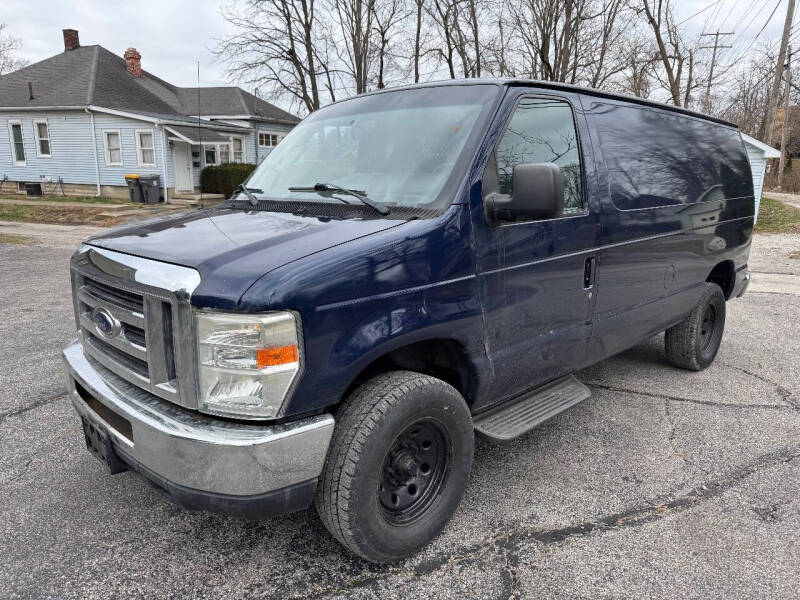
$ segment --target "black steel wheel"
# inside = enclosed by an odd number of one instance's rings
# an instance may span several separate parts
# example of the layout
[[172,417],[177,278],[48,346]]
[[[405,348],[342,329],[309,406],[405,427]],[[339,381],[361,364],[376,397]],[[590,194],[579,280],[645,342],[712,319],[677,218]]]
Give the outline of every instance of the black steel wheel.
[[409,426],[395,439],[384,460],[379,489],[379,499],[387,520],[396,524],[407,523],[425,512],[437,498],[446,477],[449,460],[449,442],[446,431],[440,424],[430,420],[422,420]]
[[725,298],[721,288],[713,283],[705,283],[699,300],[688,317],[665,332],[665,349],[668,360],[674,365],[686,369],[698,371],[704,369],[712,363],[719,349],[724,331],[725,317]]
[[410,556],[436,537],[456,510],[466,487],[471,469],[474,438],[472,421],[466,402],[452,386],[431,376],[407,371],[395,371],[377,376],[359,386],[335,414],[336,425],[315,498],[317,510],[325,527],[349,550],[370,561],[388,563]]

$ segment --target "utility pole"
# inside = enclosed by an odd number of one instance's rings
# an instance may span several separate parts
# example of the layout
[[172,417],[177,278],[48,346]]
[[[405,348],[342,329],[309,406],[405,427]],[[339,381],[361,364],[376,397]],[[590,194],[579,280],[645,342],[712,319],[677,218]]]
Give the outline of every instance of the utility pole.
[[734,34],[734,32],[721,32],[718,30],[713,33],[702,33],[700,37],[707,36],[714,36],[714,46],[703,46],[702,49],[709,49],[713,48],[712,58],[710,66],[710,69],[703,106],[703,111],[708,115],[711,111],[711,100],[710,96],[718,49],[732,48],[732,45],[719,45],[719,40],[720,36],[729,36]]
[[781,154],[779,162],[779,168],[777,181],[779,190],[782,186],[786,159],[786,152],[787,138],[789,127],[789,110],[792,72],[790,67],[792,54],[791,45],[789,45],[787,62],[785,66],[786,76],[786,83],[784,103],[784,117],[781,136]]
[[785,62],[788,43],[794,14],[795,4],[795,0],[789,0],[787,10],[779,54],[777,60],[775,74],[769,96],[767,99],[765,114],[759,136],[760,140],[765,143],[770,144],[771,140],[774,116],[778,95],[783,74],[783,66]]

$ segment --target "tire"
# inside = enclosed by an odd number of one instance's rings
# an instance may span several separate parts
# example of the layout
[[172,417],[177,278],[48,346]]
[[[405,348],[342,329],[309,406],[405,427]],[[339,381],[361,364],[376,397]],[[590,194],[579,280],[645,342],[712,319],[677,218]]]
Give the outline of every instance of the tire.
[[697,371],[703,370],[712,363],[720,346],[724,330],[726,311],[725,298],[722,289],[715,283],[705,283],[701,297],[689,316],[678,324],[665,331],[665,349],[668,360],[677,367]]
[[359,386],[346,400],[336,415],[336,425],[314,502],[322,522],[331,534],[349,550],[370,562],[391,563],[412,555],[433,540],[441,531],[457,509],[468,481],[472,465],[474,436],[471,416],[465,401],[453,387],[438,379],[415,372],[393,371],[373,378]]

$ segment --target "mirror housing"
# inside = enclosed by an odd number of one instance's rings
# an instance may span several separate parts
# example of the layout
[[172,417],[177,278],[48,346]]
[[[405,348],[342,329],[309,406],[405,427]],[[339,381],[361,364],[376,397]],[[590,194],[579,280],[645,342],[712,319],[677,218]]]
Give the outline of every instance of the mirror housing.
[[563,214],[564,198],[562,177],[559,167],[553,163],[529,163],[516,165],[513,170],[513,192],[512,196],[501,194],[492,194],[485,199],[487,212],[491,220],[508,221],[538,220],[558,217]]

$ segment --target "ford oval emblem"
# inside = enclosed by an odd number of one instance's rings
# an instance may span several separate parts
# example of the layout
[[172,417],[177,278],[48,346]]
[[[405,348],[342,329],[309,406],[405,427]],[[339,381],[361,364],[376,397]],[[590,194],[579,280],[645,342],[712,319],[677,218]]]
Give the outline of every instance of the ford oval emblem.
[[121,325],[107,309],[100,307],[94,309],[92,316],[92,320],[97,331],[100,336],[108,338],[116,336],[119,332],[121,328]]

